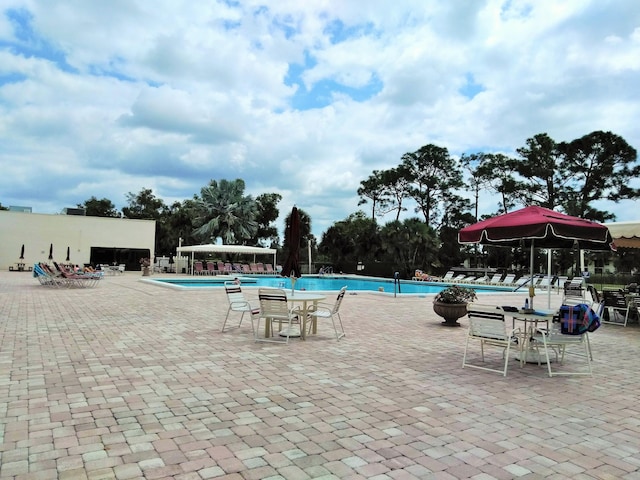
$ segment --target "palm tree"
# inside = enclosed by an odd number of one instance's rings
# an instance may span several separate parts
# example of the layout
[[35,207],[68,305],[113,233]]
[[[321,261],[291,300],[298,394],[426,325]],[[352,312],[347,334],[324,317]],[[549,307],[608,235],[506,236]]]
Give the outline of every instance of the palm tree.
[[243,180],[228,181],[223,179],[218,183],[213,179],[208,186],[202,188],[200,198],[195,198],[197,214],[194,224],[201,226],[194,230],[194,234],[204,241],[221,237],[224,244],[243,244],[255,234],[259,225],[256,221],[257,209],[256,203],[250,195],[244,196],[245,184]]

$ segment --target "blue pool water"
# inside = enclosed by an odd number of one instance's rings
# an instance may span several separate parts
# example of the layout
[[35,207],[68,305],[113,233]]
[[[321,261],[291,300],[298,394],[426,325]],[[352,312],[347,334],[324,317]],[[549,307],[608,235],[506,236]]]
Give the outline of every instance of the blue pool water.
[[[383,291],[387,293],[394,293],[394,288],[398,288],[392,279],[369,277],[360,277],[335,275],[333,276],[305,276],[297,280],[295,284],[295,290],[324,291],[337,291],[346,285],[349,291]],[[165,278],[145,279],[145,281],[162,285],[188,289],[195,288],[221,288],[229,278],[203,277],[181,277],[177,278]],[[401,280],[399,288],[401,294],[435,294],[450,285],[446,283],[436,282],[422,282]],[[251,287],[262,287],[291,288],[290,279],[277,276],[238,276],[242,286]],[[480,292],[510,292],[513,288],[479,285],[468,285]]]

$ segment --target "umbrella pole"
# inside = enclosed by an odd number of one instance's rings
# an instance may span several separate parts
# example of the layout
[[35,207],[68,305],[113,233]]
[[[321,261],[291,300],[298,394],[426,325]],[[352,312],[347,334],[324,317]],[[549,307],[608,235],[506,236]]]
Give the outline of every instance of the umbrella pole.
[[547,297],[548,303],[547,308],[550,309],[551,307],[551,280],[552,276],[551,273],[552,255],[552,251],[551,249],[547,249],[547,279],[548,277],[547,286]]
[[534,291],[535,287],[534,286],[534,240],[531,241],[530,262],[530,277],[531,277],[529,289],[529,303],[530,307],[529,308],[533,309],[534,307],[533,303]]

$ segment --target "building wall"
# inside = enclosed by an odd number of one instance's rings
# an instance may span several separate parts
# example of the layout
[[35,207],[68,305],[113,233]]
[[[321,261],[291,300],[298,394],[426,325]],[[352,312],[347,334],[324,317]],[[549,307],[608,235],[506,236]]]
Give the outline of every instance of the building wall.
[[55,261],[65,261],[68,246],[70,250],[70,261],[75,264],[90,263],[91,247],[149,249],[152,260],[154,256],[155,230],[155,220],[137,220],[114,218],[67,215],[55,215],[0,211],[0,269],[7,270],[18,262],[22,245],[24,245],[24,262],[28,268],[35,263],[48,261],[50,247],[53,243],[53,256]]

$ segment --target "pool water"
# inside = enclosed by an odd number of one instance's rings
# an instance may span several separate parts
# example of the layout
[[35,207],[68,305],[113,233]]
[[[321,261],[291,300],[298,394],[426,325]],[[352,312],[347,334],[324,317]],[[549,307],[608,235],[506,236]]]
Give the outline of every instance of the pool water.
[[[436,294],[451,284],[439,282],[423,282],[403,280],[394,284],[394,280],[374,277],[362,277],[333,275],[331,276],[305,276],[297,280],[295,284],[295,290],[324,291],[338,291],[345,285],[349,291],[372,291],[390,293],[413,294]],[[230,278],[202,277],[197,278],[189,277],[182,277],[178,278],[163,278],[147,279],[143,281],[172,287],[189,289],[194,288],[221,288]],[[290,289],[292,285],[290,279],[277,276],[238,276],[242,286],[251,287],[268,287]],[[467,285],[479,291],[488,292],[510,292],[513,288],[484,285]]]

